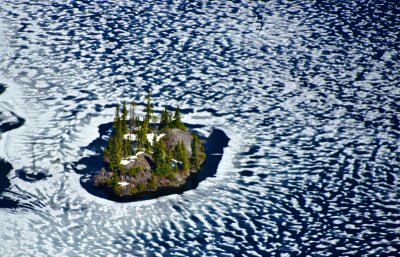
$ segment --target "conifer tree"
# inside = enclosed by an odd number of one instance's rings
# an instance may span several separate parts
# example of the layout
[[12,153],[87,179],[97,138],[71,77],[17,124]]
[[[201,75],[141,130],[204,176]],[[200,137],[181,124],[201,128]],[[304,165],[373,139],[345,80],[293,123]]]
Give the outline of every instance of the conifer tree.
[[192,154],[190,162],[191,162],[191,166],[195,169],[199,169],[200,167],[201,160],[200,153],[201,149],[200,148],[200,141],[197,135],[193,133],[192,135],[193,137],[193,141],[192,139],[191,146]]
[[161,131],[168,129],[171,125],[171,116],[169,112],[165,106],[164,109],[162,112],[158,129]]
[[187,151],[185,146],[182,141],[180,144],[181,144],[181,151],[182,165],[183,171],[188,172],[190,167],[189,159],[188,156]]
[[159,163],[160,154],[158,144],[158,142],[155,142],[157,141],[153,139],[152,152],[152,158],[155,165],[157,168],[158,161]]
[[137,133],[137,136],[136,141],[138,150],[144,146],[144,142],[145,136],[142,126]]
[[128,111],[127,110],[126,102],[124,100],[122,108],[122,112],[121,129],[123,134],[124,134],[128,133],[127,120]]
[[125,139],[123,141],[123,156],[126,157],[131,156],[133,154],[132,149],[132,147],[130,141],[131,140]]
[[123,147],[122,143],[123,137],[121,129],[121,120],[119,112],[120,107],[117,103],[113,127],[114,129],[114,133],[111,137],[107,146],[105,153],[105,158],[108,159],[110,168],[113,171],[118,171],[119,166],[122,158]]
[[156,140],[156,139],[154,136],[153,143],[153,151],[152,155],[155,166],[155,168],[154,170],[155,174],[160,175],[164,173],[165,164],[164,166],[165,158],[165,153],[162,144]]
[[141,122],[141,126],[137,136],[137,144],[138,148],[146,148],[148,140],[147,139],[148,127],[148,123],[146,119],[144,118],[145,119]]
[[132,133],[133,130],[136,126],[135,108],[135,103],[132,101],[130,105],[130,111],[129,128]]
[[176,145],[175,146],[172,153],[173,154],[173,158],[177,160],[177,161],[181,161],[182,158],[181,157],[180,143],[179,143]]
[[173,119],[172,124],[174,128],[178,128],[182,130],[186,130],[186,128],[182,122],[181,119],[181,115],[180,110],[178,105],[175,111]]
[[169,128],[172,127],[173,120],[173,116],[172,111],[171,113],[168,109],[167,112],[167,123]]
[[182,169],[185,171],[189,171],[190,165],[188,156],[186,148],[183,142],[181,141],[175,146],[174,151],[174,155],[177,160],[181,162],[182,162]]
[[145,143],[145,152],[149,154],[151,153],[151,145],[149,141],[149,139],[148,141],[146,136]]
[[151,120],[152,122],[153,108],[151,101],[151,91],[149,90],[146,97],[147,104],[146,105],[146,109],[145,120],[148,122],[146,123],[150,123]]
[[152,141],[152,148],[153,154],[157,151],[158,143],[156,136],[153,136]]
[[168,149],[166,150],[165,159],[165,174],[169,174],[171,171],[172,155],[172,153],[170,149]]
[[141,126],[141,122],[139,117],[135,117],[134,127],[140,127]]
[[122,157],[122,151],[121,144],[117,141],[119,141],[117,137],[114,134],[110,139],[108,147],[109,157],[109,164],[110,170],[115,172],[118,171]]

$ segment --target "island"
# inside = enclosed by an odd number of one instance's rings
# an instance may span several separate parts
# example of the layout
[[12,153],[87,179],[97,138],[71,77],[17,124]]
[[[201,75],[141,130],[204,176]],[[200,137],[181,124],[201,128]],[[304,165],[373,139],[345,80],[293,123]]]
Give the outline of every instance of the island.
[[161,190],[168,187],[178,187],[183,185],[192,173],[197,173],[205,159],[204,143],[196,133],[188,129],[183,123],[179,106],[172,112],[165,107],[158,118],[153,111],[153,106],[150,91],[146,95],[145,116],[141,119],[136,113],[136,107],[134,103],[130,103],[129,114],[126,102],[123,102],[122,107],[118,104],[116,106],[113,129],[103,153],[104,166],[94,176],[92,181],[95,187],[100,187],[118,196],[130,196],[140,193]]

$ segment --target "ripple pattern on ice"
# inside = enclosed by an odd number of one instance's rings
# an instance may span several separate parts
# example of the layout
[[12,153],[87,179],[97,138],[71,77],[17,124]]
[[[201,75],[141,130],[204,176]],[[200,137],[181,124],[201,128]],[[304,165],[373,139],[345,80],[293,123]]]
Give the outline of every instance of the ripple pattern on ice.
[[[64,255],[130,255],[157,254],[161,256],[213,255],[296,256],[363,256],[396,255],[400,243],[399,154],[400,50],[398,36],[400,9],[397,1],[235,1],[160,2],[156,1],[4,1],[0,5],[0,72],[11,81],[7,90],[18,93],[0,96],[1,104],[26,119],[23,127],[3,134],[0,151],[15,168],[29,174],[46,174],[46,179],[30,183],[16,177],[11,179],[12,186],[6,194],[32,207],[35,211],[4,211],[4,218],[0,223],[2,233],[9,233],[1,244],[6,244],[9,255],[21,253]],[[71,172],[70,163],[93,153],[79,149],[96,138],[98,125],[112,120],[112,104],[122,97],[144,103],[144,90],[152,88],[157,105],[180,105],[187,114],[186,120],[223,128],[231,139],[216,177],[208,180],[193,192],[140,204],[115,204],[92,197],[79,186],[79,176]],[[22,246],[15,242],[28,231],[30,236]]]

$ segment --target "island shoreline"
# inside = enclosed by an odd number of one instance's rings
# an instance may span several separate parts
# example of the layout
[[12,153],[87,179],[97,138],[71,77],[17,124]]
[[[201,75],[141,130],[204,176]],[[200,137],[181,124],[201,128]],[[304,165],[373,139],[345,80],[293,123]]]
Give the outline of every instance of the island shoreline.
[[[162,197],[177,194],[175,195],[180,195],[190,190],[196,189],[202,181],[215,176],[217,172],[218,166],[222,158],[225,148],[227,147],[230,140],[224,131],[217,128],[213,128],[208,138],[202,138],[205,142],[204,146],[206,157],[200,169],[196,172],[191,172],[183,185],[176,187],[161,187],[154,191],[147,191],[136,193],[133,195],[127,195],[121,196],[114,193],[110,188],[94,186],[92,179],[99,169],[92,165],[88,165],[88,167],[82,170],[78,170],[77,168],[79,164],[99,164],[98,161],[101,160],[101,153],[100,148],[104,146],[105,143],[103,138],[112,125],[110,123],[99,125],[99,130],[100,136],[91,143],[88,147],[89,149],[98,148],[97,155],[83,158],[74,164],[74,168],[75,172],[81,175],[80,183],[83,188],[89,193],[100,198],[116,202],[122,203],[143,201],[155,199]],[[198,125],[186,124],[190,129],[205,127],[202,125]]]

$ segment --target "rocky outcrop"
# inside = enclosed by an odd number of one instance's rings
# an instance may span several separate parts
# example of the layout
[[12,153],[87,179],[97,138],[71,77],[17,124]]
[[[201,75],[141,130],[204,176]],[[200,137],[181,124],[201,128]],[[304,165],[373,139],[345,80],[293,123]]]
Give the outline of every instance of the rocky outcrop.
[[137,156],[133,162],[130,162],[127,166],[126,164],[126,169],[128,170],[133,167],[138,167],[140,170],[149,171],[152,169],[153,162],[151,158],[148,154],[143,153],[138,155]]
[[[137,193],[148,191],[155,191],[162,188],[171,187],[178,187],[184,185],[190,174],[199,171],[192,168],[186,171],[177,169],[173,173],[162,176],[154,174],[155,164],[150,154],[141,152],[133,156],[129,157],[129,163],[125,164],[121,169],[117,178],[112,172],[109,172],[106,168],[102,168],[93,178],[93,182],[94,186],[104,187],[114,194],[121,196],[133,195]],[[160,139],[165,143],[165,147],[171,150],[175,148],[178,143],[183,142],[189,157],[190,158],[192,154],[192,146],[193,136],[190,132],[175,128],[165,131]],[[159,135],[162,133],[154,133]]]
[[112,177],[113,173],[112,172],[108,172],[104,167],[94,176],[93,180],[93,184],[96,186],[99,186],[107,184],[111,177]]
[[190,132],[181,130],[181,129],[174,128],[166,131],[164,136],[163,139],[166,144],[167,148],[172,149],[180,142],[182,141],[184,144],[188,154],[190,158],[191,156],[191,143],[193,139],[193,137]]

